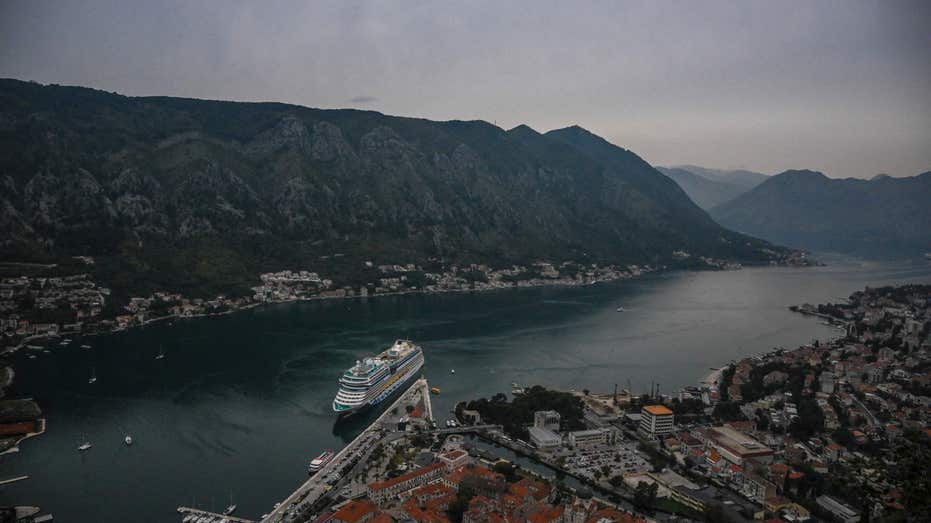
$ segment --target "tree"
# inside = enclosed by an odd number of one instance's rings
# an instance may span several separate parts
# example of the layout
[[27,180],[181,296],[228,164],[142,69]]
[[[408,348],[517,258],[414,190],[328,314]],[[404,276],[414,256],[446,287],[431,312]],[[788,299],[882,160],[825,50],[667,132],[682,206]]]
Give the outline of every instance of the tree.
[[512,464],[506,461],[499,461],[493,465],[493,470],[501,474],[505,477],[508,482],[512,482],[517,481],[516,467]]
[[658,487],[656,483],[639,482],[635,489],[633,502],[636,507],[645,511],[651,512],[656,502]]
[[717,503],[707,503],[703,512],[704,520],[708,523],[731,523],[731,519],[726,515],[721,505]]

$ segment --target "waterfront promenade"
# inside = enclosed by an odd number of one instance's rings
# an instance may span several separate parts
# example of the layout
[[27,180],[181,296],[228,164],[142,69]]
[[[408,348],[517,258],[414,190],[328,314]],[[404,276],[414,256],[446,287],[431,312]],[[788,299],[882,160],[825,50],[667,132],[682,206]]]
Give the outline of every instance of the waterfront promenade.
[[293,521],[329,492],[337,490],[340,482],[344,479],[339,473],[349,465],[353,465],[364,457],[394,429],[389,427],[391,419],[395,421],[399,412],[404,412],[404,405],[417,403],[422,398],[427,416],[432,413],[429,386],[426,378],[419,378],[373,422],[352,441],[342,449],[320,470],[306,481],[262,519],[260,523],[275,523]]
[[184,517],[191,515],[197,516],[199,518],[209,518],[210,521],[218,523],[222,521],[230,523],[255,523],[254,521],[230,515],[225,515],[194,508],[181,506],[176,510]]

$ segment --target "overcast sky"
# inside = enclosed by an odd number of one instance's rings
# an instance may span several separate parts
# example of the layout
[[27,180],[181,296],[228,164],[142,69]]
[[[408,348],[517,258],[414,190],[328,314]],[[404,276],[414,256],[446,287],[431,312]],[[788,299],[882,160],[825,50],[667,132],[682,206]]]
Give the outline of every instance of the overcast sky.
[[657,166],[690,163],[711,167],[746,168],[772,173],[791,168],[812,168],[834,177],[868,177],[881,172],[904,177],[931,169],[931,1],[629,2],[415,2],[353,2],[111,1],[47,2],[0,0],[0,77],[95,87],[130,95],[164,95],[248,101],[281,101],[316,107],[357,107],[391,114],[439,119],[485,119],[507,129],[523,122],[540,131],[577,124],[635,152]]

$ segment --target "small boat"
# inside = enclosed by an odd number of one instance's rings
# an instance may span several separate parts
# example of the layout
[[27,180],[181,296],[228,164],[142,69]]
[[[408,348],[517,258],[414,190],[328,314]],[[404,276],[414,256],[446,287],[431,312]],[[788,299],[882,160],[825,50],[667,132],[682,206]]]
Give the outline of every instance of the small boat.
[[619,307],[615,310],[618,312],[626,312],[626,309],[623,307]]
[[96,374],[94,369],[92,367],[91,371],[91,375],[88,381],[89,384],[93,384],[96,383],[97,379]]
[[451,369],[450,372],[451,374],[455,374],[455,369]]
[[26,348],[32,350],[43,350],[44,348],[43,346],[35,345],[26,345]]
[[35,359],[38,357],[34,354],[29,354],[28,357],[30,359]]
[[78,446],[77,450],[81,452],[83,452],[89,450],[94,445],[88,441],[86,441],[79,446]]
[[434,394],[439,394],[441,393],[441,389],[437,387],[433,387],[429,390]]
[[334,452],[330,449],[326,449],[325,451],[311,461],[308,467],[308,472],[312,474],[317,472],[333,458]]
[[154,359],[156,360],[160,360],[165,358],[165,354],[163,349],[164,348],[160,346],[159,352],[158,355],[156,355]]
[[223,515],[227,515],[227,516],[232,514],[236,511],[237,507],[237,506],[232,500],[232,495],[230,492],[230,503],[223,513]]
[[91,347],[91,346],[87,344],[83,344],[79,347],[82,349],[90,349]]
[[125,444],[128,446],[132,445],[133,441],[132,437],[130,435],[126,435],[124,439]]

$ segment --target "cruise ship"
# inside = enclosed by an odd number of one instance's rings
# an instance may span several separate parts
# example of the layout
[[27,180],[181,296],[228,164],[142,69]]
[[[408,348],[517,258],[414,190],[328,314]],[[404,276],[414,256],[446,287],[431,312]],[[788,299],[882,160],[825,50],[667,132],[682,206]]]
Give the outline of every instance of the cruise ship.
[[421,369],[424,363],[422,348],[408,340],[397,340],[391,347],[376,356],[357,361],[355,365],[343,373],[339,380],[340,386],[332,405],[333,411],[343,416],[348,415],[380,403],[388,398]]

